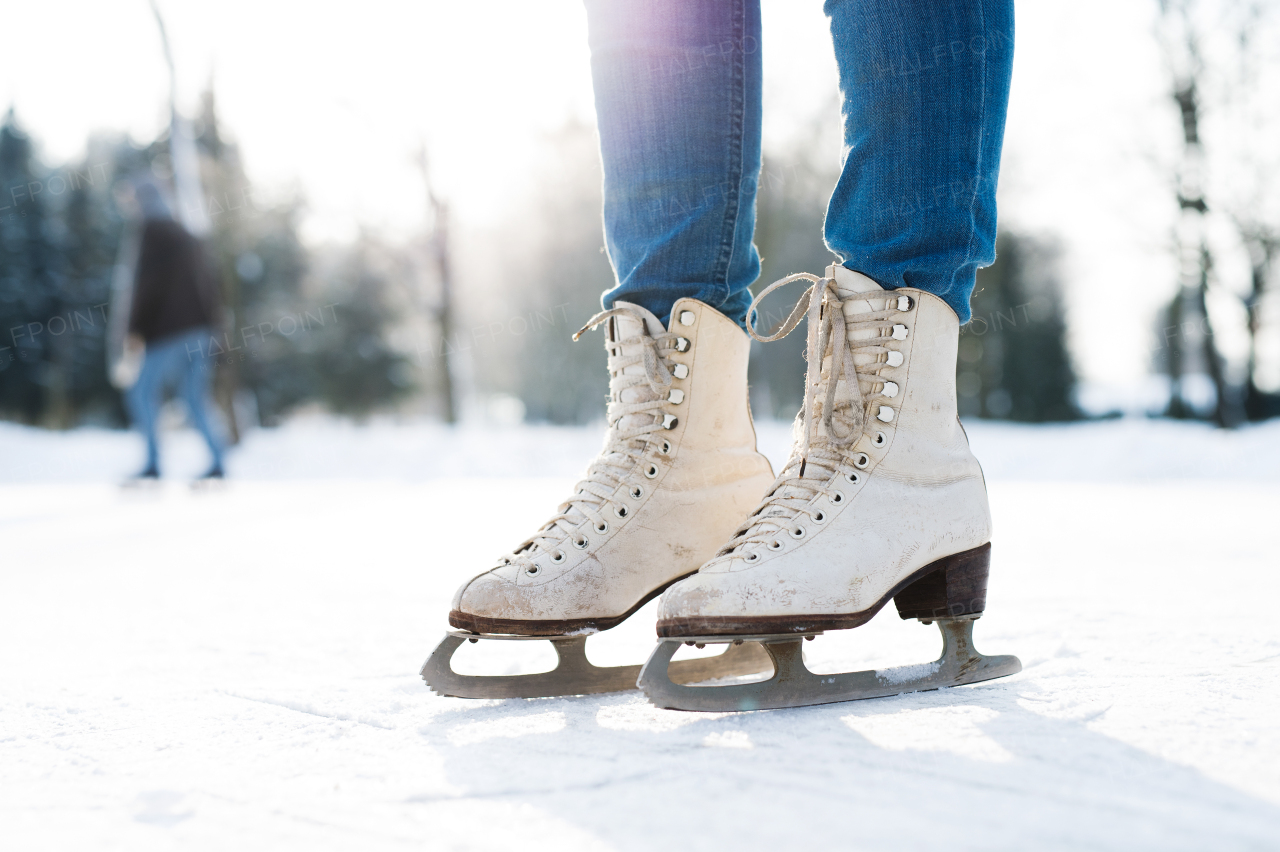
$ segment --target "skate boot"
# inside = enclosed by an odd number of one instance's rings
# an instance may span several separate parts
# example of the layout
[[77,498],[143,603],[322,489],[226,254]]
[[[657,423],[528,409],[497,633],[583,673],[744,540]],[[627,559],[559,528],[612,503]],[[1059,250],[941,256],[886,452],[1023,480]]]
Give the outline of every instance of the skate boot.
[[[992,526],[983,476],[958,420],[954,383],[959,325],[955,312],[936,296],[914,289],[885,290],[864,275],[833,265],[825,278],[804,274],[784,278],[761,293],[752,307],[775,288],[800,278],[814,283],[778,333],[764,342],[785,337],[807,312],[809,375],[790,459],[769,493],[715,557],[662,595],[658,626],[660,642],[640,677],[640,686],[657,706],[693,710],[765,709],[881,696],[986,680],[1021,670],[1015,657],[983,657],[972,649],[972,623],[984,610]],[[897,669],[815,676],[802,665],[801,642],[822,632],[857,627],[869,620],[893,598],[902,617],[938,622],[944,637],[943,657],[934,663]],[[668,676],[668,664],[681,642],[699,644],[760,641],[774,662],[773,678],[759,683],[712,686],[679,685]]]
[[[675,304],[668,330],[647,309],[623,302],[595,316],[576,336],[605,322],[610,388],[605,446],[557,513],[532,536],[456,592],[449,617],[451,631],[423,667],[422,675],[434,692],[461,697],[535,697],[634,689],[640,665],[598,668],[586,661],[586,635],[616,626],[676,580],[690,574],[715,553],[766,492],[773,478],[769,462],[757,451],[745,384],[750,340],[735,323],[702,302],[684,298]],[[452,670],[449,660],[464,640],[551,640],[561,662],[556,670],[542,674],[492,677],[463,677]],[[768,657],[758,645],[735,649],[719,657],[689,662],[672,675],[692,680],[768,670]]]

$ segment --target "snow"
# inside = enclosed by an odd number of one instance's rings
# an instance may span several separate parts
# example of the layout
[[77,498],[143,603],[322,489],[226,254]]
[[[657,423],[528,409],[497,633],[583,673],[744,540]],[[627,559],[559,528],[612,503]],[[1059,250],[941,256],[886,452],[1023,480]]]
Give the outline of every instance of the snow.
[[[154,490],[120,491],[113,482],[141,461],[136,436],[91,429],[57,434],[0,424],[0,820],[6,849],[659,849],[1274,849],[1280,824],[1280,637],[1269,603],[1280,596],[1280,423],[1227,434],[1197,426],[1137,420],[1038,428],[973,423],[969,435],[987,470],[997,527],[988,614],[974,628],[980,650],[1021,656],[1022,674],[974,686],[845,704],[758,713],[693,714],[653,709],[636,692],[583,698],[467,702],[432,695],[416,672],[440,636],[453,588],[550,514],[600,440],[597,429],[462,429],[386,421],[360,426],[317,420],[248,435],[225,489],[193,492],[180,480],[205,464],[197,439],[185,432],[166,436],[174,479]],[[818,673],[918,665],[937,658],[938,630],[884,613],[866,626],[805,643],[810,666]],[[457,659],[474,671],[532,671],[552,659],[547,642],[467,644]],[[597,664],[641,662],[652,645],[652,604],[625,625],[587,640]],[[761,424],[762,445],[775,460],[786,450],[787,425]]]
[[934,661],[911,665],[875,670],[876,677],[883,682],[891,684],[901,684],[935,675],[941,668],[941,661]]

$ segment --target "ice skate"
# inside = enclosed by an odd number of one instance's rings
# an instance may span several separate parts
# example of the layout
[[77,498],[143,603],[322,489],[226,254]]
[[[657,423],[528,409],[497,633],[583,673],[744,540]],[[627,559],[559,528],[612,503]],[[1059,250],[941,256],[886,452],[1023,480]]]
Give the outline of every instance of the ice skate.
[[161,486],[160,472],[156,464],[148,464],[143,470],[131,475],[119,483],[120,487],[127,491],[145,491],[158,490]]
[[[887,291],[865,276],[833,265],[825,278],[802,274],[783,279],[762,292],[753,305],[778,286],[800,279],[814,282],[779,332],[765,341],[783,338],[807,315],[809,376],[790,460],[766,497],[713,559],[663,594],[658,615],[659,644],[640,675],[639,686],[660,707],[695,710],[767,709],[868,698],[976,682],[1021,671],[1015,656],[983,657],[972,648],[972,623],[984,611],[992,526],[984,480],[957,417],[954,379],[959,326],[955,312],[934,295],[910,288]],[[855,628],[869,621],[892,598],[902,618],[938,623],[945,642],[940,660],[905,668],[818,676],[804,668],[802,642],[828,630]],[[696,686],[673,677],[672,657],[681,645],[741,642],[761,642],[773,663],[774,675],[762,682]]]
[[[673,308],[668,330],[645,308],[623,302],[595,317],[576,335],[605,322],[610,384],[606,446],[554,517],[493,567],[462,586],[453,599],[449,622],[453,628],[423,666],[422,677],[439,694],[473,698],[534,697],[605,692],[635,688],[640,665],[598,668],[586,659],[585,644],[588,635],[618,625],[676,580],[695,572],[723,543],[757,503],[773,481],[770,465],[757,451],[747,398],[748,338],[735,323],[702,302],[682,298]],[[452,654],[466,641],[503,641],[549,639],[561,660],[554,671],[531,675],[476,677],[457,674],[451,667]],[[675,664],[671,677],[687,681],[768,670],[768,657],[754,643],[717,658]]]

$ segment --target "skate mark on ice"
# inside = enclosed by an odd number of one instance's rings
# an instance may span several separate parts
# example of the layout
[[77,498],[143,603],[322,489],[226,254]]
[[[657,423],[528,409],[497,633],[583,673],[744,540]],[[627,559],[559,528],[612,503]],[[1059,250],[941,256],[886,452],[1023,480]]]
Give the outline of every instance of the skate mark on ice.
[[332,721],[351,722],[383,730],[395,730],[395,727],[345,713],[325,713],[315,709],[311,705],[285,700],[277,700],[248,696],[225,690],[217,690],[221,693],[230,697],[276,707],[307,715],[318,717]]

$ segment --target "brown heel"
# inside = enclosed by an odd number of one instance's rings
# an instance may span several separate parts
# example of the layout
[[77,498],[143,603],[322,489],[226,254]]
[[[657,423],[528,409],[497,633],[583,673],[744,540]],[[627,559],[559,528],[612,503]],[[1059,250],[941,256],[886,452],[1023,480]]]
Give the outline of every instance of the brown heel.
[[901,619],[918,619],[928,622],[936,619],[980,614],[984,611],[991,546],[989,542],[980,547],[940,559],[930,565],[928,573],[905,588],[893,598]]

